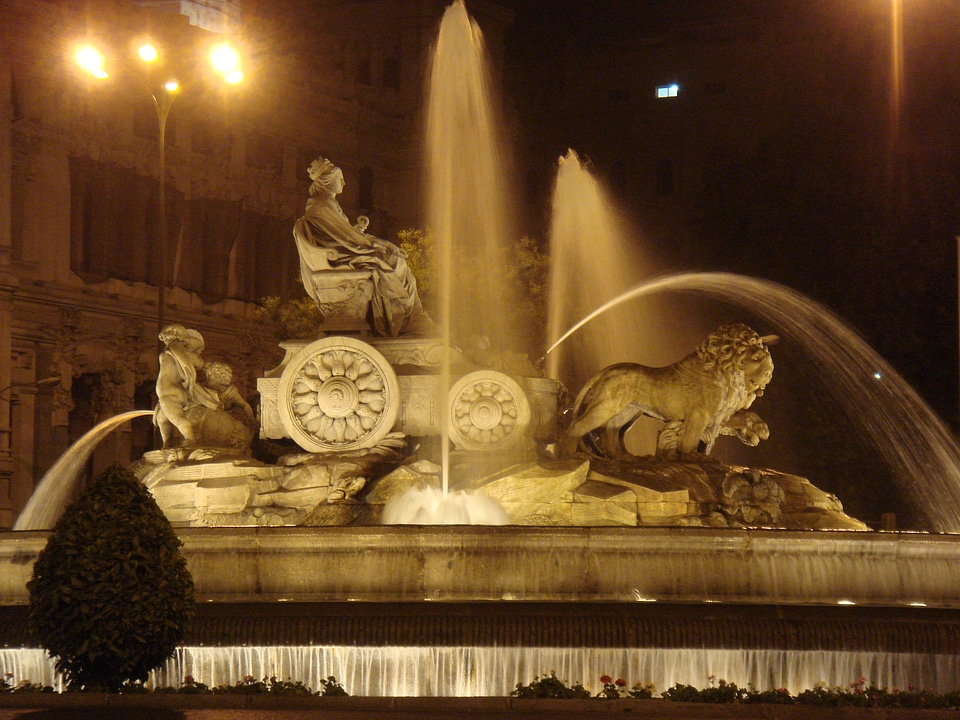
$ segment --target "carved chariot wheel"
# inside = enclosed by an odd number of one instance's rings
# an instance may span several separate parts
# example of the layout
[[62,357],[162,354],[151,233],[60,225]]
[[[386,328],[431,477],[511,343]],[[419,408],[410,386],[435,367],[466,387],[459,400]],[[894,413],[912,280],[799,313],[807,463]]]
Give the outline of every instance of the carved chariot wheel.
[[296,353],[282,373],[278,387],[278,410],[283,426],[291,438],[310,453],[373,447],[392,430],[400,408],[400,396],[398,379],[391,365],[376,349],[361,341],[348,337],[329,337],[315,341]]
[[491,370],[479,370],[463,376],[451,389],[448,396],[450,413],[449,427],[451,440],[459,447],[470,450],[501,450],[512,446],[526,435],[531,419],[530,404],[523,390],[513,379],[502,373]]

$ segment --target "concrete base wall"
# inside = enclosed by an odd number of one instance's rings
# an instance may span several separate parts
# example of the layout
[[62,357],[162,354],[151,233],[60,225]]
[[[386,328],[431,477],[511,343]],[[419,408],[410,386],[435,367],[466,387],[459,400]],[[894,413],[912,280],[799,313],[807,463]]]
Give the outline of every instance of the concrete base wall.
[[[200,602],[411,602],[434,601],[459,602],[501,601],[548,602],[709,602],[784,605],[801,604],[960,608],[960,536],[892,533],[746,531],[693,528],[557,528],[408,526],[344,528],[194,528],[178,531]],[[26,584],[35,558],[45,544],[48,533],[0,532],[0,605],[27,604]]]

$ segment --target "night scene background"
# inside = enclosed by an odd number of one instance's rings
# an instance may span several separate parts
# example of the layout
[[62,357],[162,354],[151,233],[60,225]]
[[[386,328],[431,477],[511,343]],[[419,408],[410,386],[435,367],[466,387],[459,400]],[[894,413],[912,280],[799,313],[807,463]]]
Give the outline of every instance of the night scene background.
[[[679,271],[722,271],[770,280],[798,291],[837,314],[914,386],[953,433],[960,422],[957,249],[960,232],[960,5],[954,0],[597,0],[479,0],[465,3],[489,41],[497,103],[504,122],[518,232],[546,248],[557,159],[573,148],[604,187],[613,211],[631,226],[631,241],[649,262],[644,277]],[[13,362],[0,378],[11,387],[58,374],[66,383],[0,399],[11,406],[10,500],[0,490],[0,526],[15,517],[48,467],[82,433],[110,414],[154,402],[158,278],[156,114],[142,85],[118,71],[114,83],[100,87],[68,66],[68,43],[86,35],[118,47],[148,29],[184,53],[186,67],[204,64],[191,55],[214,34],[189,24],[180,9],[205,3],[102,1],[0,3],[12,172],[0,195],[7,198],[11,268],[19,283],[7,301]],[[236,339],[240,321],[262,297],[302,292],[291,230],[308,194],[307,165],[320,154],[338,161],[347,179],[341,200],[348,215],[368,214],[373,234],[389,238],[422,222],[422,119],[426,62],[446,2],[423,0],[396,3],[343,0],[244,1],[240,25],[249,79],[232,92],[195,83],[176,101],[167,131],[169,247],[176,248],[169,317],[202,330],[209,352],[232,363],[236,382],[255,400],[256,377],[278,361],[275,341],[251,351]],[[877,527],[882,513],[897,513],[899,528],[922,525],[855,426],[872,422],[871,407],[850,404],[822,367],[786,335],[772,351],[777,371],[756,409],[771,425],[771,438],[755,450],[718,442],[721,458],[793,472],[838,495],[849,513]],[[643,352],[617,359],[663,365],[688,352],[718,322],[745,321],[761,333],[779,333],[743,308],[696,301],[699,324],[684,328],[674,356],[653,358]],[[148,424],[100,455],[137,457],[154,441]],[[569,382],[575,394],[585,376]]]
[[[571,146],[588,159],[663,270],[722,270],[768,279],[798,290],[836,313],[901,373],[953,429],[958,422],[957,245],[960,228],[960,44],[960,5],[950,0],[923,2],[822,0],[645,2],[613,1],[584,3],[515,2],[516,17],[507,39],[506,81],[519,128],[530,208],[547,208],[551,163]],[[791,433],[797,467],[840,496],[850,513],[870,520],[899,501],[869,449],[852,450],[846,422],[836,409],[838,388],[814,385],[788,394],[783,384],[802,384],[806,359],[790,357],[789,338],[773,350],[778,367],[768,393],[755,407],[766,418],[781,403],[771,434]],[[676,98],[656,99],[654,88],[675,83],[680,87]]]

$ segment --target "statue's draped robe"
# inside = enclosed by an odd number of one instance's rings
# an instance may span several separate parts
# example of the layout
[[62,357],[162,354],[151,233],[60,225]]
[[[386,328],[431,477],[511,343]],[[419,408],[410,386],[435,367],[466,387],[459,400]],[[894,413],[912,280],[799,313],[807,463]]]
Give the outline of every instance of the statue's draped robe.
[[324,300],[316,296],[310,277],[313,272],[330,267],[371,271],[374,289],[371,307],[373,330],[380,336],[396,336],[413,325],[424,316],[414,277],[404,258],[398,251],[391,253],[387,242],[362,233],[351,225],[335,197],[331,195],[315,195],[308,199],[304,215],[296,223],[293,231],[300,257],[301,273],[304,287],[318,304]]

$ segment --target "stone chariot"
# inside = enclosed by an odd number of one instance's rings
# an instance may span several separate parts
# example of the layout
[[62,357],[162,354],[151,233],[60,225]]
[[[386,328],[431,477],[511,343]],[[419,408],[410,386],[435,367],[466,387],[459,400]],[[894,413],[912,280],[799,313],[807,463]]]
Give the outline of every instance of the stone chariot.
[[440,338],[401,336],[397,338],[371,337],[366,310],[373,292],[373,283],[368,272],[332,269],[313,272],[310,277],[319,296],[328,300],[319,306],[330,333],[318,339],[280,343],[286,354],[280,365],[259,378],[261,437],[272,439],[290,438],[307,452],[322,453],[372,448],[394,431],[417,437],[441,435],[444,421],[450,439],[458,449],[472,451],[499,451],[513,448],[524,439],[550,443],[555,437],[559,385],[558,381],[513,374],[475,364],[457,350],[450,347],[451,367],[448,391],[439,372],[446,348]]

